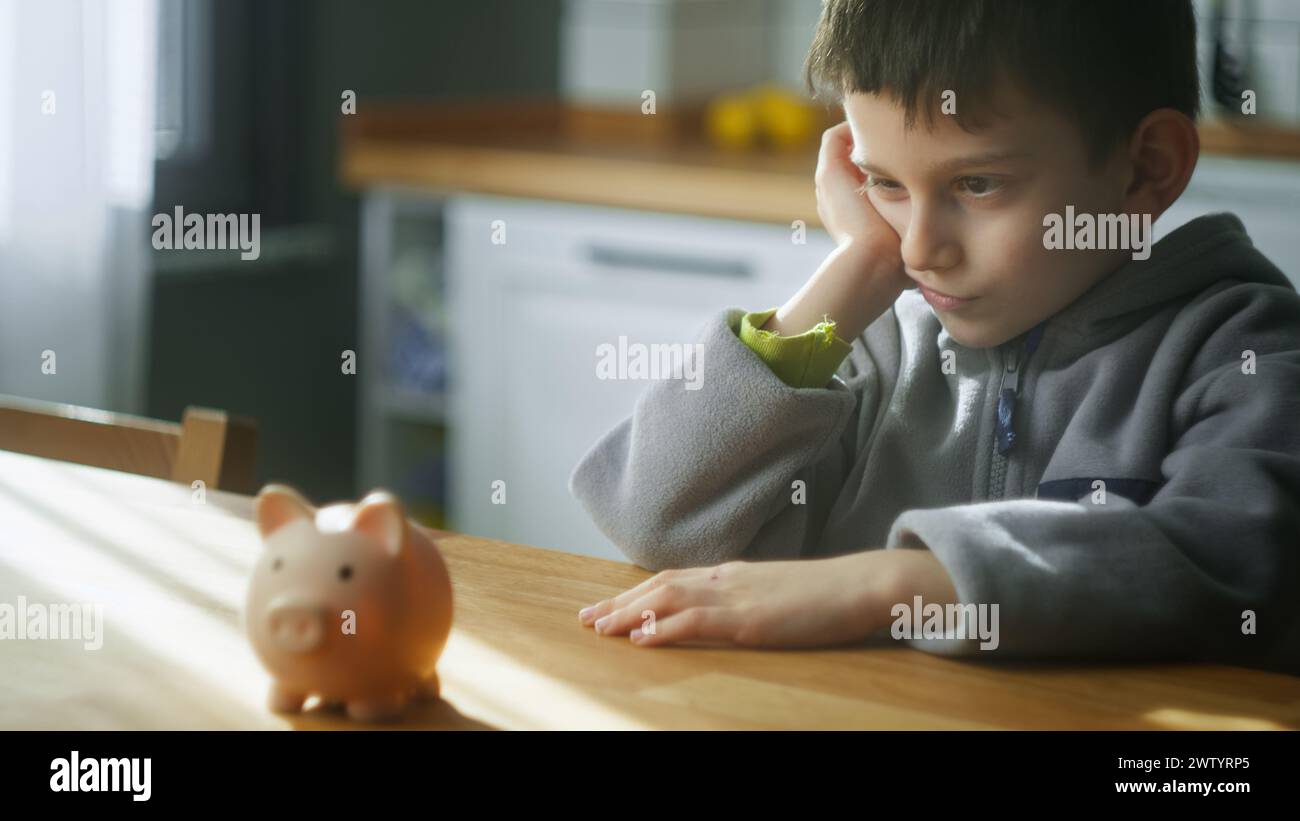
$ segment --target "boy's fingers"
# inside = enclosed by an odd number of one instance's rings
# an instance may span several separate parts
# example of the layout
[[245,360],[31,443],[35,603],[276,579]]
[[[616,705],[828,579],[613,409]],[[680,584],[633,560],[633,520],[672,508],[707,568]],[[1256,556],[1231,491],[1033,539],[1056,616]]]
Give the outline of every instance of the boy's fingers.
[[824,161],[829,167],[835,167],[846,171],[850,171],[856,176],[860,175],[859,168],[851,161],[852,143],[852,135],[847,121],[829,129],[824,135],[822,155],[820,159]]
[[827,129],[824,133],[823,138],[823,144],[829,146],[842,146],[851,142],[852,137],[849,123],[845,121]]
[[821,159],[814,176],[820,206],[824,202],[833,204],[840,203],[839,207],[851,209],[862,198],[859,193],[859,189],[865,179],[863,173],[848,157],[848,148],[833,156],[826,156]]
[[637,599],[601,618],[595,624],[595,629],[602,635],[622,635],[653,620],[657,620],[693,606],[712,603],[711,591],[689,584],[684,584],[678,579],[656,587]]
[[606,599],[588,608],[581,610],[579,615],[581,623],[590,624],[616,610],[626,607],[652,591],[669,582],[685,578],[693,573],[694,569],[662,571],[632,588],[610,599]]
[[734,641],[740,629],[741,615],[733,608],[716,606],[712,607],[692,607],[654,622],[653,634],[648,626],[632,636],[632,641],[639,646],[650,647],[697,639]]

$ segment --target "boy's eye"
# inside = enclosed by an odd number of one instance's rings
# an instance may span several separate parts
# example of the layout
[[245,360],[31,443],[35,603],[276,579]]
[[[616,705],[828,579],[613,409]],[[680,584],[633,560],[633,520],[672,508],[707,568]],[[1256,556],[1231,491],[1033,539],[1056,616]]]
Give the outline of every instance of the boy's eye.
[[999,190],[1002,186],[1001,182],[988,177],[974,176],[958,178],[957,184],[964,192],[977,197],[986,196]]
[[347,581],[351,579],[353,575],[353,569],[351,565],[342,565],[338,571],[338,576],[341,581]]
[[896,181],[871,175],[867,175],[865,182],[860,190],[865,193],[868,190],[873,188],[880,192],[890,194],[898,192],[903,190],[901,185]]

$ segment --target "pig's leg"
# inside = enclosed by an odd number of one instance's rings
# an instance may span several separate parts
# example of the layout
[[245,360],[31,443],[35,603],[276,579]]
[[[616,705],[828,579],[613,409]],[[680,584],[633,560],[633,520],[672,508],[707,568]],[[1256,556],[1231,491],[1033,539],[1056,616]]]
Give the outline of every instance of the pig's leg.
[[373,722],[387,721],[399,717],[406,705],[408,698],[405,694],[395,694],[388,697],[351,700],[347,702],[347,715],[356,721]]
[[432,701],[437,701],[440,697],[440,681],[436,672],[431,673],[419,683],[417,690],[417,697]]
[[269,693],[268,704],[271,711],[279,713],[295,713],[300,712],[306,699],[305,693],[288,690],[278,683],[273,683]]

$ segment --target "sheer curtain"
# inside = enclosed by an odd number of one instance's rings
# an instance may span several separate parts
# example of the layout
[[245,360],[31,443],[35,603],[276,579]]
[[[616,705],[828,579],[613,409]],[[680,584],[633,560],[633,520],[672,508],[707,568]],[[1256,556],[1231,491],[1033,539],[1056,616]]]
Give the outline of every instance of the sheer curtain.
[[157,12],[155,0],[0,0],[0,392],[137,413],[143,408],[154,137]]

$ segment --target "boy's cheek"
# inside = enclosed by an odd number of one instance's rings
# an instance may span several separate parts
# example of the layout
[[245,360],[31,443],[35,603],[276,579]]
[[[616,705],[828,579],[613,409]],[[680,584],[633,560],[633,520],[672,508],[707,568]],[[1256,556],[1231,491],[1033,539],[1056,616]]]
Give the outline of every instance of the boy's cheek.
[[895,232],[901,240],[905,238],[909,222],[910,208],[907,202],[892,201],[884,200],[878,197],[871,197],[870,202],[877,212]]

